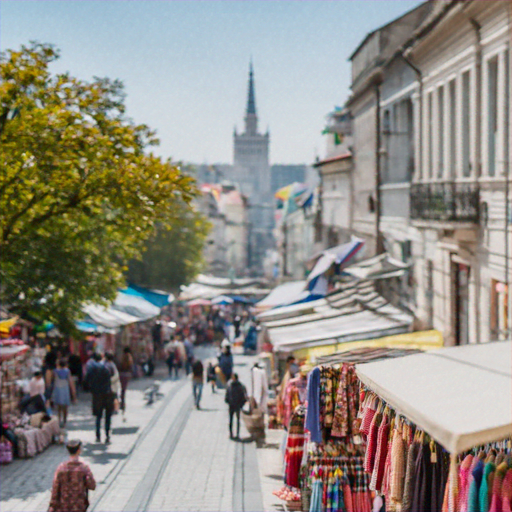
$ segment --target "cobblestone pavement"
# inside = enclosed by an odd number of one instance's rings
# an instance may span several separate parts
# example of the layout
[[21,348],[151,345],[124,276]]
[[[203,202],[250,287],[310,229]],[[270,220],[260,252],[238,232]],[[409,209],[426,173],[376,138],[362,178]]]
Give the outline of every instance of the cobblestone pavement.
[[[119,414],[113,417],[112,445],[96,444],[93,419],[90,415],[89,395],[72,410],[69,436],[83,439],[84,446],[83,458],[90,464],[98,483],[97,490],[90,494],[91,511],[98,512],[141,511],[197,511],[254,512],[263,510],[257,451],[243,425],[241,431],[242,443],[229,440],[227,407],[224,401],[224,391],[213,392],[205,384],[200,411],[193,406],[190,380],[168,381],[160,369],[161,390],[165,397],[151,406],[144,405],[143,390],[150,384],[147,378],[132,382],[128,397],[128,408],[125,424]],[[17,460],[12,464],[1,468],[0,495],[0,512],[21,511],[43,511],[47,509],[53,473],[58,464],[67,458],[64,446],[52,446],[43,453],[30,460]],[[243,383],[249,384],[249,372],[254,358],[235,355],[235,369]],[[203,352],[201,357],[210,357],[212,352]]]

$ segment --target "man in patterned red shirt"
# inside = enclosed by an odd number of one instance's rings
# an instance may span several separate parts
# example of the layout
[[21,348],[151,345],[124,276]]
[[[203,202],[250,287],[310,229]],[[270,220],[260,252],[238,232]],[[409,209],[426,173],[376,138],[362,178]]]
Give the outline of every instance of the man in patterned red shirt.
[[70,459],[64,462],[59,465],[54,476],[49,512],[85,512],[89,506],[88,495],[88,491],[96,489],[96,483],[89,466],[79,459],[82,444],[80,440],[70,440],[66,446],[70,455]]

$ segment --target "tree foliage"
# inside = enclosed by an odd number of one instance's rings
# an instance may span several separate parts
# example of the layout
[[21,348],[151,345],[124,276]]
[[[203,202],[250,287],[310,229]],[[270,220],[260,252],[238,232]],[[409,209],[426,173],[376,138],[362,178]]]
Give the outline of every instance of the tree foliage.
[[129,282],[146,287],[163,289],[174,292],[178,292],[180,286],[189,282],[201,269],[203,262],[203,249],[209,227],[203,216],[186,203],[180,203],[176,224],[169,229],[159,225],[153,236],[146,242],[146,246],[141,259],[130,262],[127,277]]
[[2,300],[15,310],[35,312],[62,324],[75,317],[83,302],[112,300],[118,286],[122,285],[126,262],[138,256],[157,225],[164,229],[176,227],[183,210],[196,193],[194,182],[177,167],[148,152],[148,148],[158,143],[154,133],[145,125],[137,125],[125,116],[124,91],[120,81],[98,78],[88,83],[66,74],[53,75],[48,67],[58,58],[58,51],[50,45],[33,43],[16,51],[11,50],[1,54],[0,115],[1,164],[0,189],[0,212],[1,290]]

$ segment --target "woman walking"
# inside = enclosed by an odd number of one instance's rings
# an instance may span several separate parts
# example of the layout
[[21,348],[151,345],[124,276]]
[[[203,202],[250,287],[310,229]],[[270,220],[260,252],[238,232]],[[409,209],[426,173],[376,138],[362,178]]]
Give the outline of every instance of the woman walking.
[[124,347],[123,353],[120,364],[120,372],[121,394],[121,409],[124,415],[126,405],[125,397],[128,384],[131,379],[133,370],[133,358],[131,352],[130,347]]
[[57,408],[59,423],[62,428],[65,428],[67,422],[68,408],[72,400],[74,401],[76,397],[76,391],[70,370],[67,367],[66,360],[62,359],[58,361],[57,367],[54,371],[53,388],[52,401]]

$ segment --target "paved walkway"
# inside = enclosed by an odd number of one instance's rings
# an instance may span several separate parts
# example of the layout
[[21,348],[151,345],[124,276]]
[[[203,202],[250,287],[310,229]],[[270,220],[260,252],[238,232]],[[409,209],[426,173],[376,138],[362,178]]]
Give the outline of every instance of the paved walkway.
[[[243,423],[241,432],[242,443],[229,440],[227,407],[224,401],[224,390],[213,394],[210,387],[204,387],[201,411],[193,407],[190,379],[176,381],[162,380],[163,399],[148,408],[143,399],[143,390],[150,382],[135,381],[129,391],[127,420],[124,424],[120,415],[114,416],[112,445],[94,444],[94,421],[89,415],[90,407],[87,401],[74,407],[69,435],[84,440],[84,458],[92,468],[99,486],[90,496],[92,512],[147,511],[195,511],[254,512],[264,510],[258,455],[255,443],[250,442]],[[21,511],[42,511],[47,509],[52,478],[56,466],[67,457],[63,446],[53,446],[33,459],[16,461],[12,464],[1,468],[0,512]],[[235,369],[243,383],[249,383],[249,374],[254,357],[235,356]]]

